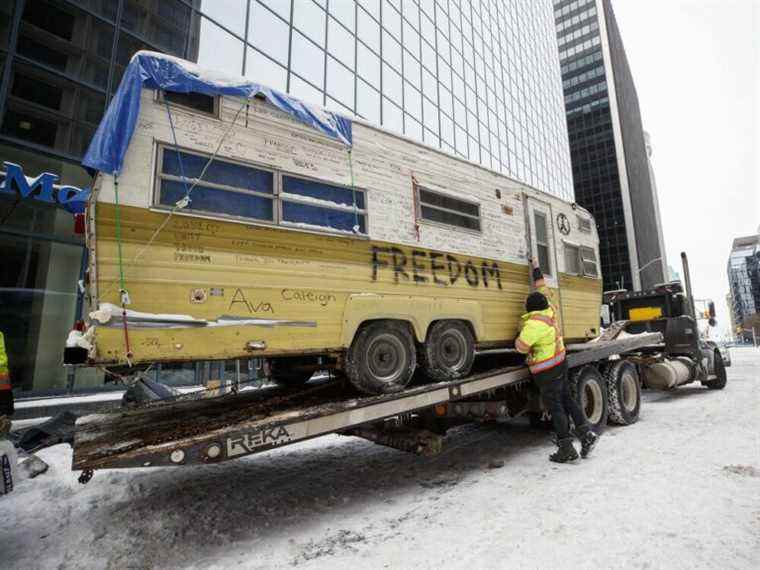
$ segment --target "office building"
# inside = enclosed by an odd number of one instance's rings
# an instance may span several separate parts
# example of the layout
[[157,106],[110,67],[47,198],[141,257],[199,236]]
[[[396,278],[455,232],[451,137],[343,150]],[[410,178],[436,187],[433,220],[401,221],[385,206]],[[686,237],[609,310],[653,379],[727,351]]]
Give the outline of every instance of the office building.
[[656,190],[651,172],[636,90],[610,0],[554,0],[554,10],[567,120],[576,201],[594,214],[599,229],[601,266],[606,290],[620,289],[639,290],[666,281],[668,276]]
[[753,331],[760,340],[760,227],[757,235],[736,238],[733,242],[727,265],[727,272],[729,284],[729,308],[731,312],[732,334],[737,338],[749,342],[753,342]]
[[[19,165],[30,181],[47,172],[57,176],[59,184],[82,188],[91,185],[90,176],[78,164],[133,53],[143,48],[186,58],[214,70],[248,78],[343,113],[353,115],[491,168],[552,194],[572,199],[572,180],[551,0],[498,0],[474,1],[432,0],[18,0],[0,1],[0,185],[5,173],[4,161]],[[14,389],[23,394],[101,386],[103,376],[89,371],[68,372],[61,367],[62,344],[74,321],[81,315],[82,300],[77,287],[86,263],[83,236],[76,234],[71,214],[34,197],[0,190],[0,254],[5,259],[0,273],[0,329],[6,333]]]

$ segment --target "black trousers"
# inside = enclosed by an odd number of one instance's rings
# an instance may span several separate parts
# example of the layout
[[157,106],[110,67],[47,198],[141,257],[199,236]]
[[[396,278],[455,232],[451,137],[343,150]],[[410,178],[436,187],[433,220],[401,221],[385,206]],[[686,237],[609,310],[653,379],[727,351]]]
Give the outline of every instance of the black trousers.
[[583,412],[580,407],[570,394],[567,365],[564,361],[562,364],[543,372],[534,375],[534,381],[539,389],[545,405],[551,414],[553,426],[558,439],[564,439],[570,437],[569,415],[571,417],[578,432],[588,431],[588,423]]
[[[13,394],[11,390],[0,390],[0,416],[6,415],[9,416],[13,415],[14,411],[14,403]],[[8,384],[11,380],[7,380]],[[7,381],[0,381],[3,383]]]

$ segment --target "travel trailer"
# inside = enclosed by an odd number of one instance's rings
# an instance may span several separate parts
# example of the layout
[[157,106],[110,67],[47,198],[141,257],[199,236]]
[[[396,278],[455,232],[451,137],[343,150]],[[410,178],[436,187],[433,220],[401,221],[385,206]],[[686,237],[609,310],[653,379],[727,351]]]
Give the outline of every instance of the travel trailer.
[[502,174],[355,118],[345,117],[243,79],[223,77],[177,58],[141,51],[133,59],[83,162],[97,173],[87,212],[87,244],[90,252],[86,296],[91,309],[84,330],[69,336],[67,361],[108,367],[143,366],[148,363],[265,358],[279,383],[306,383],[316,369],[330,368],[346,375],[364,393],[377,394],[404,390],[419,365],[432,381],[466,377],[478,353],[511,349],[530,286],[529,257],[538,257],[559,311],[566,341],[583,342],[598,335],[602,282],[598,267],[598,236],[592,216],[581,207],[525,185]]

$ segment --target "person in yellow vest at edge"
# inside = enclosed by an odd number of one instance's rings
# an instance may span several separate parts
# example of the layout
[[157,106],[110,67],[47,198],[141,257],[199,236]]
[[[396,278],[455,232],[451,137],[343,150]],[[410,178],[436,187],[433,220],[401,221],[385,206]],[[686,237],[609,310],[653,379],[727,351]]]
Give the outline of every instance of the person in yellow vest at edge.
[[11,428],[10,416],[14,413],[13,394],[11,388],[8,365],[8,360],[3,335],[0,331],[0,499],[14,490],[14,484],[18,474],[17,457],[14,445],[6,438]]
[[556,311],[551,301],[551,292],[545,283],[543,274],[536,259],[530,259],[535,291],[528,296],[525,303],[526,313],[521,318],[521,331],[514,344],[518,351],[528,355],[527,364],[544,401],[551,414],[553,426],[557,439],[558,450],[548,458],[553,462],[564,463],[578,459],[578,454],[573,444],[568,415],[572,418],[575,425],[575,434],[582,444],[581,457],[586,458],[596,444],[598,437],[591,429],[580,407],[571,395],[569,389],[565,348],[556,318]]
[[10,380],[8,362],[3,333],[0,331],[0,437],[3,437],[10,429],[10,417],[14,412],[14,405],[12,389]]

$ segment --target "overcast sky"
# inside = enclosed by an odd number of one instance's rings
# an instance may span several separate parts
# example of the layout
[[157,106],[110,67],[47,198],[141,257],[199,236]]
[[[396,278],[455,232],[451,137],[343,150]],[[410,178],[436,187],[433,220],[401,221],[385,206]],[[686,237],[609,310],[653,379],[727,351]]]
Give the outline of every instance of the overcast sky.
[[612,0],[638,93],[644,127],[652,136],[654,166],[669,264],[680,273],[680,251],[689,253],[695,297],[711,297],[716,301],[720,331],[729,326],[725,296],[728,291],[726,264],[733,238],[754,234],[760,224],[760,39],[760,0]]

